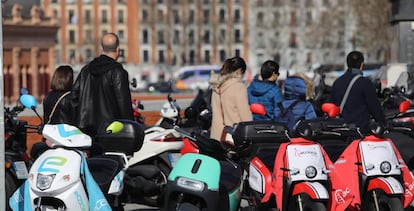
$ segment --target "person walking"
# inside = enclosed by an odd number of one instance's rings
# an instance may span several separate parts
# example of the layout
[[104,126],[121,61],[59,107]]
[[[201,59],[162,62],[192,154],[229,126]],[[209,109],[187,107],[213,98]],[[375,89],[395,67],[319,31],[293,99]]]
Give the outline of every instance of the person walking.
[[371,116],[375,119],[377,123],[383,126],[386,126],[386,121],[385,116],[377,96],[375,88],[372,82],[367,78],[363,76],[363,71],[364,57],[362,53],[358,51],[353,51],[348,54],[346,59],[348,68],[344,74],[334,81],[331,94],[330,101],[341,108],[341,115],[347,123],[355,124],[360,129],[363,134],[367,134],[371,131],[370,124]]
[[305,74],[298,72],[293,75],[286,78],[284,82],[284,101],[278,104],[274,109],[275,121],[286,123],[287,126],[292,135],[294,131],[296,125],[300,120],[304,120],[313,119],[317,117],[314,108],[312,104],[309,100],[311,100],[313,96],[313,88],[312,84],[310,80]]
[[60,123],[73,124],[73,116],[74,116],[71,103],[70,93],[73,83],[73,70],[71,66],[67,65],[62,65],[57,67],[52,77],[50,91],[43,100],[43,120],[45,124],[56,124]]
[[210,132],[210,138],[221,141],[225,141],[225,133],[224,129],[226,125],[232,127],[236,124],[243,121],[252,121],[252,115],[249,108],[246,85],[242,82],[242,78],[246,70],[246,64],[242,57],[235,57],[226,59],[222,67],[218,76],[212,76],[210,80],[210,85],[212,89],[211,105],[212,109],[212,124]]
[[114,33],[107,33],[102,37],[101,42],[103,53],[84,66],[78,76],[73,86],[71,94],[74,108],[76,112],[75,125],[88,135],[95,136],[101,124],[110,120],[117,119],[126,119],[133,120],[133,111],[131,102],[131,94],[129,86],[128,72],[123,67],[117,60],[120,51],[119,44],[119,37]]
[[253,80],[247,89],[248,95],[249,104],[258,103],[264,105],[266,111],[266,115],[253,114],[253,120],[259,120],[274,119],[274,109],[277,105],[279,103],[283,101],[283,97],[280,89],[276,83],[276,81],[279,75],[279,65],[276,61],[268,60],[262,64],[260,73],[262,80],[257,79]]
[[[43,106],[43,124],[58,124],[63,123],[67,124],[72,125],[74,120],[73,119],[74,113],[71,102],[70,93],[73,83],[73,70],[71,66],[67,65],[61,65],[56,68],[52,76],[50,90],[43,100],[42,104]],[[44,152],[49,149],[46,143],[46,139],[42,137],[42,141],[33,144],[30,151],[30,155],[32,159],[36,159]]]

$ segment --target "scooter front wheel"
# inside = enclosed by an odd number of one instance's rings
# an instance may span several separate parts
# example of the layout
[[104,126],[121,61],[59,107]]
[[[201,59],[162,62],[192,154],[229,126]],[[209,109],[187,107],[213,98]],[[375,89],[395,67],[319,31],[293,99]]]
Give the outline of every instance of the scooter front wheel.
[[376,197],[377,195],[378,210],[375,202],[372,190],[371,192],[367,193],[369,196],[368,200],[363,200],[367,203],[363,205],[364,209],[362,210],[382,211],[404,211],[404,209],[401,201],[399,198],[387,195],[383,193],[378,193],[377,191]]
[[[298,194],[300,195],[293,196],[290,200],[288,204],[290,204],[287,206],[289,206],[287,210],[292,211],[301,211],[299,210],[306,211],[327,211],[327,209],[324,203],[319,201],[315,201],[310,198],[309,197],[308,195],[304,194]],[[302,209],[299,208],[302,207]]]

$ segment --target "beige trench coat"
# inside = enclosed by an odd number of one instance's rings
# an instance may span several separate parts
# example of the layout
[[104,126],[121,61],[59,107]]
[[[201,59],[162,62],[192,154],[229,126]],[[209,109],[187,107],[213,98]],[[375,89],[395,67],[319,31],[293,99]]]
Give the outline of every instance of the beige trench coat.
[[212,109],[212,120],[211,133],[210,137],[213,139],[220,140],[224,125],[229,126],[233,126],[237,123],[244,121],[252,121],[252,116],[251,112],[249,108],[247,92],[247,87],[239,78],[235,77],[228,77],[221,81],[216,86],[212,86],[213,90],[211,103]]

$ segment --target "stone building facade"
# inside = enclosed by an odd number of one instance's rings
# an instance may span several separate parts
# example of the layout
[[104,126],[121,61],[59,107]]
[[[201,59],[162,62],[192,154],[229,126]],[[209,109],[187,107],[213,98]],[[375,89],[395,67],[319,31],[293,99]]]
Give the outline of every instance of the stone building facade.
[[4,86],[4,104],[15,104],[19,98],[20,92],[20,88],[26,88],[40,101],[49,90],[51,75],[52,75],[56,64],[55,59],[55,38],[59,27],[53,18],[44,18],[43,12],[39,6],[28,1],[14,2],[6,2],[3,8],[3,64]]

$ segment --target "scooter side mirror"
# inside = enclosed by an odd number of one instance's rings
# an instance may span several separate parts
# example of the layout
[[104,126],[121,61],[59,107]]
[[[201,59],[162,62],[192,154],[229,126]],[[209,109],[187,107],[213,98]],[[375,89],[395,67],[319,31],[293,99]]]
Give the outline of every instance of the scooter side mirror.
[[27,94],[23,94],[20,98],[20,100],[21,104],[25,107],[33,110],[36,109],[37,105],[37,102],[34,96]]
[[339,116],[340,112],[340,108],[339,107],[332,103],[323,103],[321,107],[322,112],[326,113],[329,117],[333,118]]
[[258,103],[254,103],[250,105],[250,110],[253,114],[264,115],[262,116],[266,115],[266,110],[263,104]]
[[404,101],[400,103],[399,108],[399,113],[403,113],[408,110],[411,106],[411,102],[408,100],[404,100]]
[[114,134],[118,133],[122,131],[124,127],[123,123],[118,121],[115,121],[111,123],[106,129],[106,133],[109,134]]

